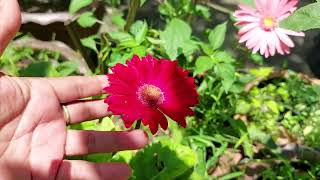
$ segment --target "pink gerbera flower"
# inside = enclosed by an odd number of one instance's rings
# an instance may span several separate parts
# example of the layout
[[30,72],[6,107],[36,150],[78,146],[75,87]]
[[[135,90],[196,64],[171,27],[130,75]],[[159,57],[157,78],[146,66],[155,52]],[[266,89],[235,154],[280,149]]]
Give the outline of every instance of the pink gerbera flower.
[[234,15],[235,15],[237,21],[236,25],[242,26],[238,33],[240,37],[239,43],[246,42],[246,47],[253,50],[254,54],[260,50],[260,54],[266,57],[273,56],[277,52],[281,54],[290,53],[290,48],[295,47],[293,42],[288,35],[295,36],[304,36],[304,32],[296,32],[291,30],[285,29],[279,27],[279,22],[291,15],[294,10],[296,10],[296,6],[299,0],[255,0],[255,4],[257,9],[254,9],[244,5],[239,5],[239,10],[235,11]]
[[143,125],[148,125],[153,135],[157,132],[159,123],[163,129],[167,129],[168,123],[165,114],[182,126],[186,128],[186,116],[191,116],[194,112],[189,108],[198,103],[198,97],[193,77],[188,77],[188,72],[177,66],[177,62],[164,59],[158,60],[151,56],[146,56],[141,59],[137,56],[133,56],[132,60],[126,62],[126,65],[118,64],[111,69],[113,73],[107,75],[109,80],[109,86],[103,89],[110,95],[104,101],[109,105],[108,110],[112,112],[116,115],[121,115],[125,125],[128,129],[137,120],[142,120]]

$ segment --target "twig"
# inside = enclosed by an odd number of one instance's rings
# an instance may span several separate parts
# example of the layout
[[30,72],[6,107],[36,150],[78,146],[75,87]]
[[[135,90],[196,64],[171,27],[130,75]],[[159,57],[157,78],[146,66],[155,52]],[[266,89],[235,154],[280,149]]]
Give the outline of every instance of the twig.
[[12,42],[12,46],[15,48],[29,47],[36,50],[44,50],[44,49],[52,51],[59,52],[64,60],[73,60],[78,62],[79,64],[78,73],[83,74],[87,74],[91,72],[90,69],[87,64],[83,57],[78,53],[62,42],[58,41],[43,41],[32,38],[25,38],[27,39],[22,39],[16,40]]
[[130,3],[129,10],[126,22],[124,29],[125,31],[129,31],[129,30],[135,19],[136,14],[137,10],[140,5],[140,0],[130,0]]
[[306,160],[312,163],[316,163],[320,162],[320,152],[311,148],[306,146],[293,143],[290,143],[283,147],[282,150],[283,155],[290,158],[296,158],[302,160]]
[[209,2],[204,3],[211,8],[227,14],[232,14],[233,12],[233,11],[220,5],[214,3],[207,1]]
[[81,43],[80,38],[77,33],[74,29],[73,27],[73,23],[71,23],[65,26],[70,37],[73,43],[77,50],[78,49],[81,53],[84,58],[85,56],[85,60],[90,69],[93,71],[95,70],[95,66],[92,60],[89,58],[87,56],[86,50],[84,48]]
[[59,22],[65,23],[67,22],[71,22],[75,20],[79,17],[79,14],[73,15],[72,15],[67,12],[63,12],[47,13],[32,13],[22,12],[21,16],[22,18],[22,24],[30,23],[30,22],[38,24],[43,25],[43,26],[48,25],[52,23]]

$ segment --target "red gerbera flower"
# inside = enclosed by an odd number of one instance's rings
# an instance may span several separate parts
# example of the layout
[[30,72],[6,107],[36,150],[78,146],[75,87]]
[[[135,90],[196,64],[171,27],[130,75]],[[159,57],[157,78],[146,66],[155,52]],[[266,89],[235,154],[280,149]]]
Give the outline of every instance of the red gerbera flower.
[[128,129],[137,120],[141,120],[144,125],[148,125],[153,135],[157,132],[159,123],[163,129],[167,129],[168,123],[165,114],[183,127],[186,127],[186,116],[193,116],[193,111],[189,108],[198,103],[198,96],[193,78],[187,76],[188,72],[177,66],[177,62],[164,59],[159,60],[149,55],[141,59],[137,56],[133,56],[132,60],[126,62],[126,65],[118,64],[111,68],[113,74],[108,74],[109,86],[103,89],[110,95],[104,101],[109,105],[108,110],[117,115],[121,115],[125,125]]

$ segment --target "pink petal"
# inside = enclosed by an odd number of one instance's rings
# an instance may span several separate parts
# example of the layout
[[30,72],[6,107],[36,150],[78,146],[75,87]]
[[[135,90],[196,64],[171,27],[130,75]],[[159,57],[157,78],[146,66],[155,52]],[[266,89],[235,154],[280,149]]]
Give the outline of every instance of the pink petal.
[[254,28],[258,27],[260,25],[257,23],[250,23],[246,25],[239,30],[239,34],[243,34],[253,29]]
[[248,22],[256,22],[254,23],[260,22],[260,18],[253,16],[238,16],[237,19],[237,21]]
[[254,48],[255,46],[259,45],[260,40],[261,36],[261,34],[263,34],[261,30],[257,31],[256,31],[255,35],[256,33],[256,35],[247,41],[246,46],[250,49]]
[[284,31],[280,28],[275,28],[275,32],[281,41],[286,44],[286,45],[290,47],[294,47],[294,43],[293,42]]
[[248,12],[250,14],[254,15],[256,10],[248,6],[241,4],[240,3],[239,8],[242,9],[244,11]]
[[276,52],[276,41],[277,41],[272,33],[273,32],[269,33],[267,39],[268,47],[268,51],[269,51],[271,56],[274,56]]
[[282,29],[285,34],[293,36],[298,36],[303,37],[306,35],[302,32],[297,32],[290,30],[286,29]]
[[266,13],[265,8],[266,10],[266,4],[265,0],[255,0],[255,3],[257,8],[260,13],[265,14]]
[[267,43],[266,38],[261,38],[260,41],[260,53],[261,55],[265,54],[265,52],[267,49]]
[[297,0],[288,0],[290,1],[285,4],[286,5],[280,6],[282,7],[277,10],[279,10],[278,15],[279,16],[280,16],[288,12],[292,12],[291,13],[295,10],[295,6],[299,3],[298,2]]
[[259,30],[259,28],[255,28],[250,31],[240,36],[239,44],[240,43],[242,43],[254,37],[255,35],[256,37],[256,32],[260,31]]
[[268,56],[270,55],[268,49],[266,52],[265,50],[264,57],[266,58],[270,57]]

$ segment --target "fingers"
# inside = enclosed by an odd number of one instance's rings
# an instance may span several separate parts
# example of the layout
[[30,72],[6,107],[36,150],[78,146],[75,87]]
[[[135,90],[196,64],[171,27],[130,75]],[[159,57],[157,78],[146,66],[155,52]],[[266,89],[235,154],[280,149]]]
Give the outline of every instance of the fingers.
[[68,160],[64,160],[61,164],[59,171],[56,178],[58,180],[85,179],[83,180],[101,180],[105,179],[109,180],[124,180],[128,179],[131,175],[131,169],[127,164],[123,163],[102,163],[98,164],[85,161]]
[[21,19],[20,9],[17,1],[15,0],[4,0],[0,1],[0,50],[0,56],[9,42],[15,35],[18,30],[19,30]]
[[65,148],[65,153],[67,156],[82,155],[93,153],[116,152],[116,151],[127,150],[139,149],[145,146],[148,142],[148,138],[146,134],[141,130],[137,130],[126,132],[106,132],[90,131],[86,131],[68,130]]
[[70,119],[70,123],[72,124],[94,119],[100,118],[111,115],[111,112],[108,112],[107,109],[108,108],[107,104],[104,103],[104,100],[95,100],[91,101],[79,101],[66,105],[66,107],[69,113]]
[[56,94],[58,97],[61,103],[64,103],[74,101],[82,98],[86,98],[86,97],[98,95],[103,93],[103,88],[108,85],[108,81],[106,76],[105,75],[101,75],[99,76],[73,76],[61,78],[49,78],[47,79],[54,89]]

